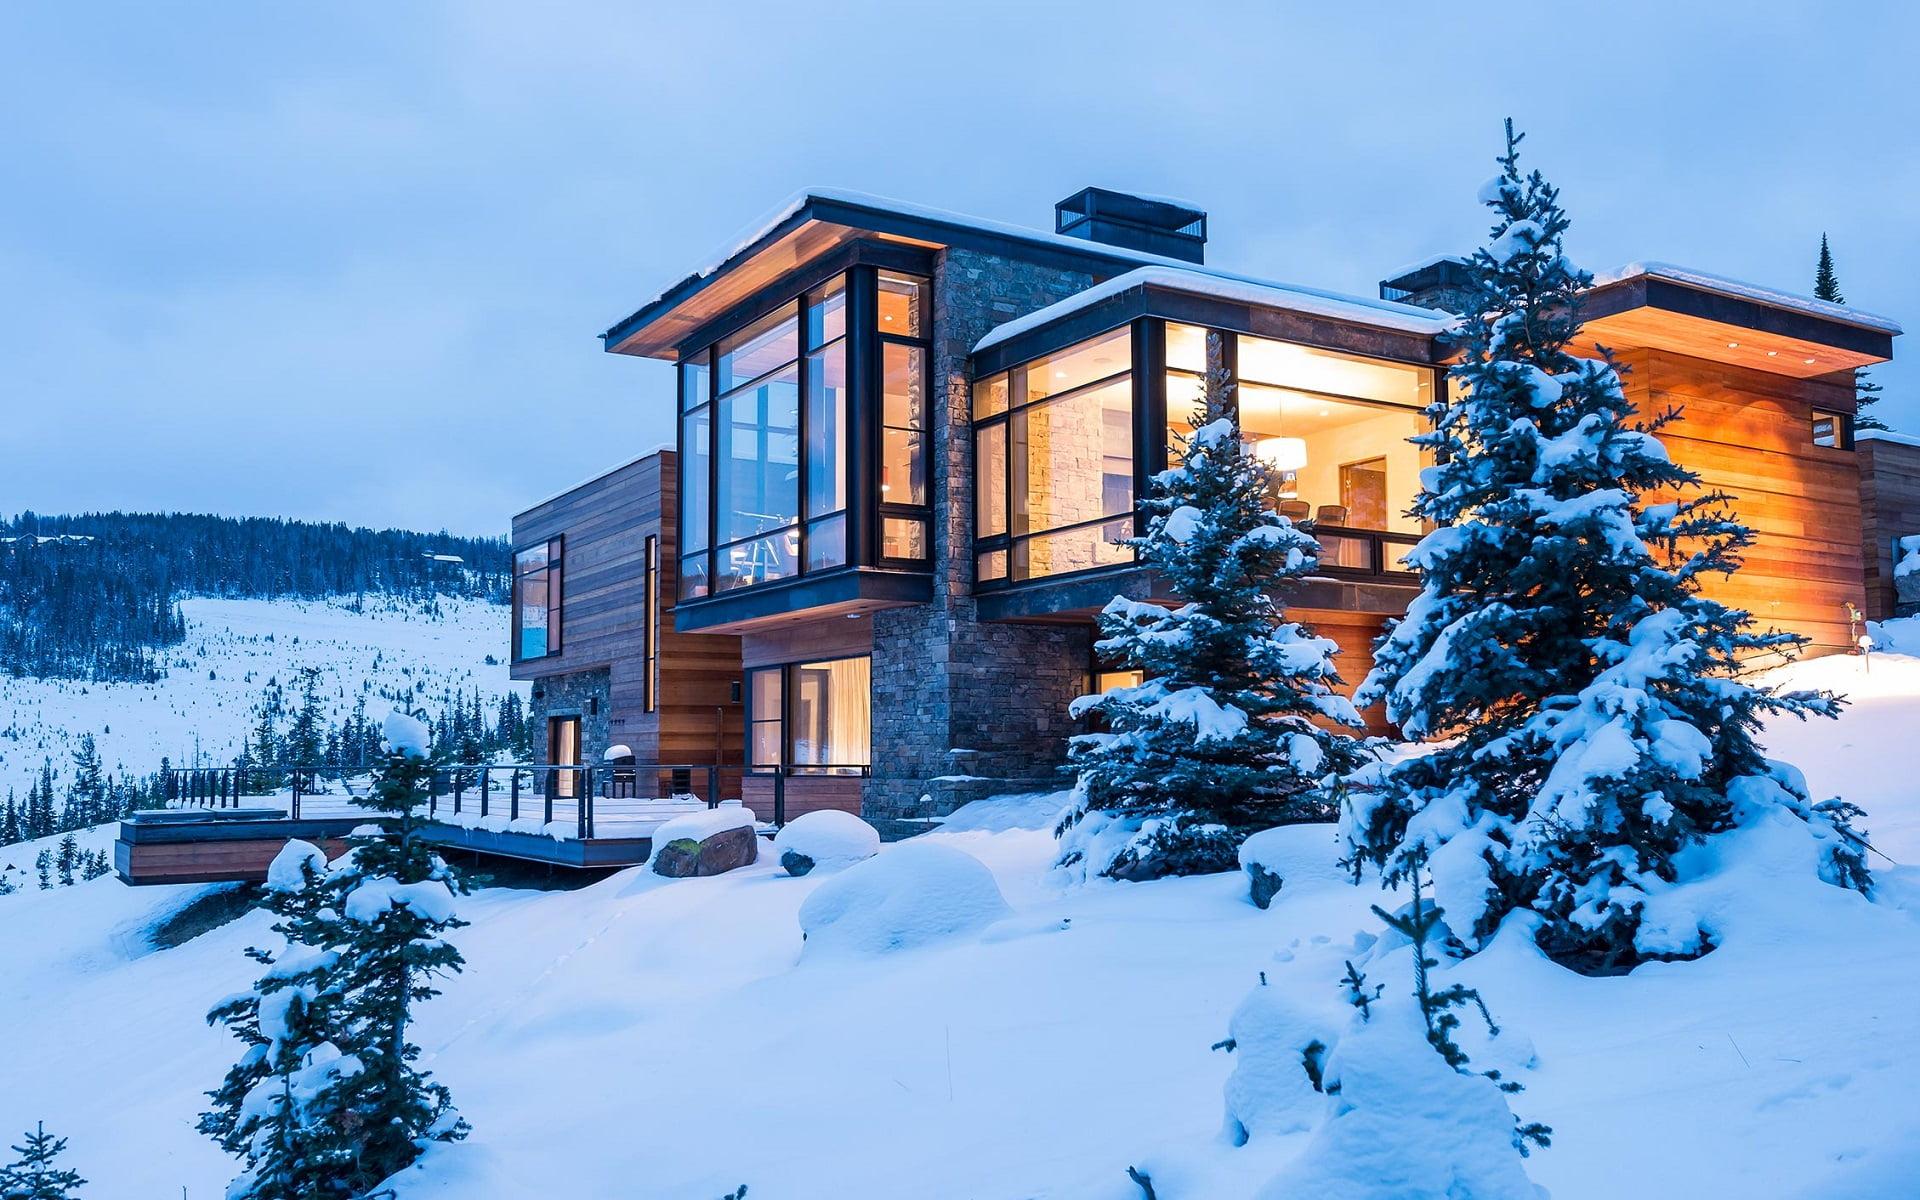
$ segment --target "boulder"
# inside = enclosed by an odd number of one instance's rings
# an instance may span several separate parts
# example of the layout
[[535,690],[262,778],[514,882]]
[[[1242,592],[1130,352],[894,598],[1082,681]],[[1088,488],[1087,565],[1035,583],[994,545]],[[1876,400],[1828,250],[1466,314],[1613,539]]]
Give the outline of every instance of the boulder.
[[789,875],[802,876],[815,869],[840,869],[873,856],[880,850],[880,836],[872,825],[852,814],[835,810],[819,810],[799,816],[782,828],[774,840],[774,848],[781,866]]
[[758,838],[752,811],[735,805],[673,818],[654,831],[649,866],[655,874],[673,879],[716,875],[754,863],[758,857]]

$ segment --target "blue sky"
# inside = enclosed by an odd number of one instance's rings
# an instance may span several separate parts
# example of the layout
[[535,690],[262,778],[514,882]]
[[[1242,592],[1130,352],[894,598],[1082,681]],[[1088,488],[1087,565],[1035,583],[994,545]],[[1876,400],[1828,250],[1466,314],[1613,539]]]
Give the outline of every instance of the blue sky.
[[[496,533],[517,509],[670,438],[665,368],[602,353],[595,335],[800,186],[837,185],[1022,223],[1047,224],[1054,201],[1089,183],[1193,198],[1212,212],[1209,261],[1282,280],[1367,293],[1393,267],[1480,237],[1486,220],[1473,201],[1509,114],[1529,131],[1530,160],[1558,183],[1575,220],[1570,250],[1595,270],[1642,257],[1674,261],[1774,286],[1809,289],[1819,233],[1830,234],[1849,301],[1920,328],[1920,170],[1911,59],[1920,22],[1905,6],[1640,3],[1541,6],[1256,4],[635,4],[454,3],[4,5],[0,24],[0,512],[178,508]],[[1894,425],[1920,433],[1920,367],[1901,360],[1878,371]]]

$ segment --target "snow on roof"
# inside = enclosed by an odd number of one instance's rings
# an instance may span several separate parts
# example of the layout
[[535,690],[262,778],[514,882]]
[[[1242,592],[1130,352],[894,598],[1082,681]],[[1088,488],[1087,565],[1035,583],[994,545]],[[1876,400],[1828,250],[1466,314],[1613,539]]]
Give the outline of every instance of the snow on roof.
[[1677,265],[1654,261],[1632,262],[1612,271],[1594,274],[1594,286],[1599,287],[1642,276],[1659,278],[1707,291],[1801,312],[1894,335],[1904,332],[1899,322],[1848,306],[1823,301],[1804,295],[1766,287]]
[[[710,276],[814,200],[868,208],[913,219],[957,225],[1009,238],[1165,268],[1195,276],[1274,290],[1303,298],[1342,302],[1377,314],[1369,318],[1352,309],[1342,310],[1341,317],[1399,328],[1413,327],[1380,320],[1379,313],[1397,314],[1406,319],[1428,322],[1415,331],[1435,332],[1446,327],[1446,321],[1436,323],[1431,311],[1381,300],[1283,284],[1217,270],[1183,260],[1027,226],[981,218],[949,210],[915,204],[868,193],[836,188],[807,188],[795,193],[764,217],[747,228],[725,253],[680,276],[637,309],[642,313],[685,282]],[[1248,301],[1271,304],[1272,298]]]
[[1878,441],[1912,447],[1920,447],[1920,436],[1911,435],[1888,430],[1863,430],[1856,433],[1855,441]]
[[423,557],[432,561],[446,563],[463,563],[464,559],[460,556],[448,554],[429,552],[423,552]]
[[1354,297],[1323,290],[1272,283],[1190,267],[1146,266],[1129,271],[1035,312],[996,327],[973,347],[977,353],[1134,287],[1150,285],[1190,293],[1436,337],[1452,327],[1453,318],[1425,309],[1384,301]]
[[1381,279],[1390,282],[1444,262],[1465,262],[1467,255],[1461,252],[1437,252],[1414,262],[1402,266],[1384,275]]
[[624,462],[601,471],[578,482],[554,492],[530,504],[515,515],[519,516],[599,481],[618,472],[629,468],[657,454],[675,449],[674,442],[663,442]]

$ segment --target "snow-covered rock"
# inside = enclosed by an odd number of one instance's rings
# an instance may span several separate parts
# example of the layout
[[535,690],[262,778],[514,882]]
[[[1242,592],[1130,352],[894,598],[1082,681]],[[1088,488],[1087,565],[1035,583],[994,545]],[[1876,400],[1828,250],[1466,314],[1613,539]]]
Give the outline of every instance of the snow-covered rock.
[[389,712],[383,722],[382,731],[383,741],[389,752],[411,758],[426,759],[430,754],[431,735],[426,723],[396,708]]
[[830,870],[842,868],[871,857],[880,850],[880,838],[876,829],[856,815],[836,810],[819,810],[801,815],[782,828],[774,840],[775,858],[790,875],[801,876],[817,868]]
[[882,954],[985,928],[1011,912],[990,870],[971,854],[936,843],[907,841],[852,866],[822,883],[804,902],[798,914],[809,958],[826,953]]
[[666,821],[652,832],[648,866],[655,874],[678,878],[717,874],[755,862],[758,856],[758,839],[753,811],[737,803],[724,803],[718,807],[691,813]]

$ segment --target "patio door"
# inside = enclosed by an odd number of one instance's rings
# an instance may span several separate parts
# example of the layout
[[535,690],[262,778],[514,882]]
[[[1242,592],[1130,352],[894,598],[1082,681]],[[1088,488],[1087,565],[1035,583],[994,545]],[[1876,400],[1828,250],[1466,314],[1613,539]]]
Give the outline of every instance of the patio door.
[[[581,743],[580,717],[576,716],[549,717],[548,732],[549,763],[558,766],[576,766],[580,765]],[[554,798],[577,799],[579,792],[578,771],[554,771],[550,793]]]

